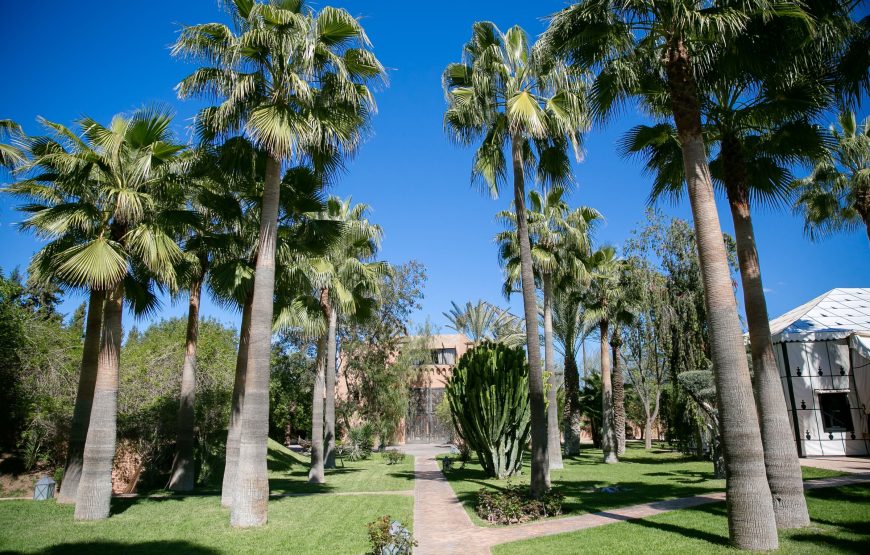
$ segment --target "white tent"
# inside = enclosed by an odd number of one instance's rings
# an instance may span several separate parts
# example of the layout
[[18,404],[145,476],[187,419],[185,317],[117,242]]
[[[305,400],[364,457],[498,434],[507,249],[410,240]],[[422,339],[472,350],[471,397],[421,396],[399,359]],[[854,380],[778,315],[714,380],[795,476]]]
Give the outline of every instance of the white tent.
[[800,456],[863,455],[870,454],[870,338],[870,288],[836,288],[770,322],[770,327],[784,392]]

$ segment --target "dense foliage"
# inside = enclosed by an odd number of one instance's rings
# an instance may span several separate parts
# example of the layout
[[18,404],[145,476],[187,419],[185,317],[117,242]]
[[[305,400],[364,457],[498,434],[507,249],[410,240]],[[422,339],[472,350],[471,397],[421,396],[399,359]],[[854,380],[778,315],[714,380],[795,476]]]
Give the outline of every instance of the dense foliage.
[[551,490],[539,498],[535,499],[531,498],[527,489],[521,486],[508,484],[505,488],[498,491],[494,491],[484,488],[478,491],[475,511],[481,518],[490,523],[506,525],[526,522],[559,515],[561,514],[564,497],[558,490]]

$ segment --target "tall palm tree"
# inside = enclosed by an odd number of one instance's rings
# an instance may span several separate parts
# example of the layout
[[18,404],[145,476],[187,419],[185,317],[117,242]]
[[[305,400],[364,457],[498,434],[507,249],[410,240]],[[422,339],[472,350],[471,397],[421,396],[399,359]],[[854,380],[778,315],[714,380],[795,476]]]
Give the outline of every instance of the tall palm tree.
[[[172,186],[183,146],[173,143],[169,127],[171,115],[158,109],[141,109],[129,116],[117,115],[107,128],[86,117],[78,121],[81,137],[63,125],[44,121],[54,136],[30,140],[32,159],[22,170],[37,172],[31,178],[16,184],[14,191],[40,201],[22,208],[31,215],[24,224],[51,240],[35,257],[30,269],[39,280],[48,273],[67,284],[101,292],[105,300],[90,299],[95,329],[97,308],[102,304],[102,327],[94,385],[76,501],[75,519],[94,520],[108,517],[111,492],[111,474],[116,442],[116,404],[122,330],[121,321],[125,291],[135,291],[135,283],[144,284],[146,295],[153,295],[149,289],[153,281],[171,286],[175,284],[175,265],[183,256],[173,238],[180,226],[177,187]],[[95,341],[92,335],[87,341],[79,390],[84,397],[79,409],[87,404],[91,366]]]
[[602,448],[605,463],[617,463],[620,452],[620,442],[624,446],[625,415],[624,410],[624,382],[620,365],[621,327],[631,322],[633,317],[632,306],[621,283],[624,261],[618,258],[614,248],[607,246],[597,250],[586,259],[587,270],[591,275],[591,285],[584,298],[584,324],[587,329],[598,327],[599,334],[601,363],[602,403]]
[[185,27],[173,48],[173,53],[202,61],[207,65],[197,70],[177,85],[180,97],[204,95],[221,98],[222,104],[202,110],[197,118],[197,128],[204,139],[243,132],[268,153],[254,285],[244,402],[242,406],[239,458],[230,523],[241,528],[265,524],[269,489],[266,462],[268,422],[270,343],[272,324],[278,213],[282,162],[355,148],[361,139],[361,131],[375,103],[367,84],[383,75],[383,68],[368,48],[369,41],[360,23],[344,10],[324,6],[318,13],[298,2],[259,2],[235,0],[230,8],[236,31],[218,22]]
[[587,125],[583,94],[585,85],[583,72],[571,70],[554,58],[540,55],[530,45],[525,31],[516,25],[503,34],[491,21],[473,24],[472,37],[463,48],[463,62],[448,65],[442,78],[448,102],[444,125],[457,142],[468,146],[480,142],[473,161],[472,180],[482,182],[494,197],[507,180],[509,163],[513,174],[514,205],[521,262],[521,279],[528,355],[530,368],[529,385],[531,412],[531,493],[536,498],[549,489],[548,431],[538,332],[534,279],[527,221],[525,181],[527,168],[537,168],[537,179],[544,184],[561,184],[567,181],[571,169],[565,147],[570,143],[579,149],[580,135]]
[[838,231],[854,231],[862,222],[870,241],[870,116],[858,123],[854,112],[844,111],[838,117],[839,130],[832,124],[829,131],[833,143],[828,151],[813,168],[810,175],[793,183],[798,196],[795,206],[804,216],[806,234],[814,240]]
[[[369,207],[363,203],[352,205],[350,198],[344,200],[333,196],[327,200],[325,210],[317,216],[319,220],[341,223],[342,234],[322,256],[299,258],[293,268],[288,267],[288,271],[303,274],[308,289],[315,292],[325,326],[324,332],[318,344],[320,363],[313,400],[312,458],[309,482],[324,483],[324,468],[335,468],[335,393],[337,329],[340,318],[364,317],[369,313],[383,277],[389,273],[389,265],[373,260],[380,245],[382,229],[368,220]],[[321,381],[325,391],[320,390]]]
[[486,340],[494,342],[500,342],[513,347],[521,345],[525,342],[522,326],[517,317],[502,309],[483,300],[478,300],[477,303],[467,302],[461,308],[454,300],[450,311],[443,313],[448,320],[448,327],[467,336],[475,346]]
[[702,128],[701,105],[696,77],[711,57],[711,50],[743,32],[752,17],[760,12],[773,16],[775,3],[758,0],[708,9],[705,3],[694,0],[641,0],[625,3],[608,0],[586,0],[554,14],[543,40],[552,53],[566,56],[581,67],[599,70],[593,89],[592,103],[600,116],[632,96],[656,108],[656,91],[667,90],[669,101],[668,113],[673,117],[682,150],[684,173],[694,220],[707,309],[710,319],[710,342],[718,394],[726,466],[728,470],[729,527],[731,540],[739,548],[765,550],[778,547],[775,517],[765,470],[762,442],[748,365],[742,350],[743,340],[713,191]]
[[586,287],[578,286],[565,286],[553,296],[553,334],[556,342],[559,346],[564,359],[565,405],[564,419],[565,441],[564,451],[566,456],[578,455],[580,451],[580,443],[582,407],[580,403],[580,392],[579,371],[577,361],[578,351],[581,347],[581,342],[585,340],[586,332],[584,328],[584,308],[583,297]]
[[[571,210],[564,198],[564,188],[555,185],[543,195],[537,191],[531,191],[527,215],[533,267],[535,275],[541,283],[543,295],[542,315],[544,332],[545,368],[549,374],[548,404],[547,409],[548,422],[550,469],[562,469],[561,444],[558,422],[557,391],[553,334],[552,307],[555,286],[560,283],[572,283],[582,279],[584,271],[579,258],[590,251],[590,231],[601,215],[595,210],[586,206]],[[509,228],[495,236],[500,248],[500,259],[506,270],[506,280],[504,290],[507,295],[520,283],[521,263],[514,213],[505,210],[497,215]]]

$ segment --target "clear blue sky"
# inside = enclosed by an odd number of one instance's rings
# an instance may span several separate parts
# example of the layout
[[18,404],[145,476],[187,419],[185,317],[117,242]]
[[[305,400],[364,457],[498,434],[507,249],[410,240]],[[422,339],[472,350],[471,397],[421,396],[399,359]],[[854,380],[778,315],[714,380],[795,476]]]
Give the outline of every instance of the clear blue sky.
[[[505,306],[493,236],[499,229],[493,214],[508,207],[508,194],[495,202],[469,185],[471,150],[451,145],[442,129],[442,116],[445,105],[439,77],[446,64],[457,61],[474,21],[489,19],[504,29],[519,23],[534,37],[544,30],[543,17],[563,7],[563,0],[430,2],[336,0],[330,3],[361,17],[379,58],[389,70],[390,85],[377,94],[379,112],[373,123],[373,134],[331,192],[373,206],[373,219],[385,229],[382,257],[395,264],[415,257],[428,267],[429,279],[423,311],[416,317],[421,322],[430,316],[436,327],[445,325],[442,314],[452,301],[484,299]],[[179,26],[223,19],[216,0],[153,0],[147,3],[85,0],[73,2],[43,1],[5,3],[1,12],[5,25],[0,37],[0,73],[5,77],[0,92],[0,118],[13,118],[33,134],[39,131],[36,115],[67,124],[84,113],[101,121],[146,103],[161,102],[174,106],[178,135],[188,139],[187,124],[201,104],[177,101],[172,87],[194,67],[169,56]],[[831,288],[870,286],[870,252],[863,231],[813,244],[802,237],[802,222],[790,214],[759,210],[754,218],[772,318]],[[643,119],[630,110],[605,129],[595,129],[587,135],[584,161],[574,166],[578,186],[570,198],[572,204],[594,206],[608,219],[598,239],[619,246],[643,218],[650,181],[636,162],[619,159],[614,144],[623,132]],[[40,243],[15,228],[20,218],[9,197],[0,198],[0,266],[7,272],[15,266],[24,267]],[[238,317],[206,301],[203,313],[231,323]],[[187,311],[184,299],[172,305],[168,300],[159,316],[182,315]],[[664,206],[665,213],[689,218],[688,206]],[[731,232],[730,215],[720,198],[720,216],[725,230]],[[74,296],[62,308],[69,313],[83,299]],[[520,314],[518,297],[510,305]]]

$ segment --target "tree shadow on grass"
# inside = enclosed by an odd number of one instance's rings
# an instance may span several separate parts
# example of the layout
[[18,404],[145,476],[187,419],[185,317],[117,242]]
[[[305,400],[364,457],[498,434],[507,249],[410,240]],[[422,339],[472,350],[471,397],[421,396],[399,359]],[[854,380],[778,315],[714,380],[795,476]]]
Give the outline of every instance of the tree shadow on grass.
[[715,479],[713,472],[685,470],[673,470],[675,471],[643,473],[643,476],[662,477],[673,477],[675,482],[690,484],[698,484],[710,481]]
[[[66,543],[55,545],[38,552],[39,555],[72,555],[77,554],[100,555],[113,555],[119,553],[123,553],[127,555],[160,555],[164,554],[209,555],[216,555],[221,552],[214,549],[183,541],[158,541],[134,543],[123,543],[99,541],[97,542],[88,542]],[[8,555],[15,552],[2,551],[0,555]]]
[[136,505],[147,502],[160,503],[170,501],[176,502],[181,501],[186,497],[196,496],[199,497],[207,497],[207,494],[194,494],[188,495],[170,495],[150,497],[146,496],[130,497],[113,497],[111,500],[110,517],[121,514]]
[[[631,524],[647,528],[677,535],[681,537],[694,538],[714,545],[718,545],[727,547],[731,545],[727,532],[723,535],[686,526],[682,526],[666,522],[648,519],[631,520]],[[709,507],[685,509],[691,511],[696,511],[727,518],[726,510],[724,504],[719,504]]]
[[[831,549],[844,553],[851,553],[862,554],[867,553],[869,536],[865,534],[863,538],[859,539],[851,539],[837,536],[825,535],[821,535],[817,533],[801,533],[790,536],[790,540],[814,546],[823,551],[824,548]],[[863,526],[866,528],[867,524],[863,522]]]

